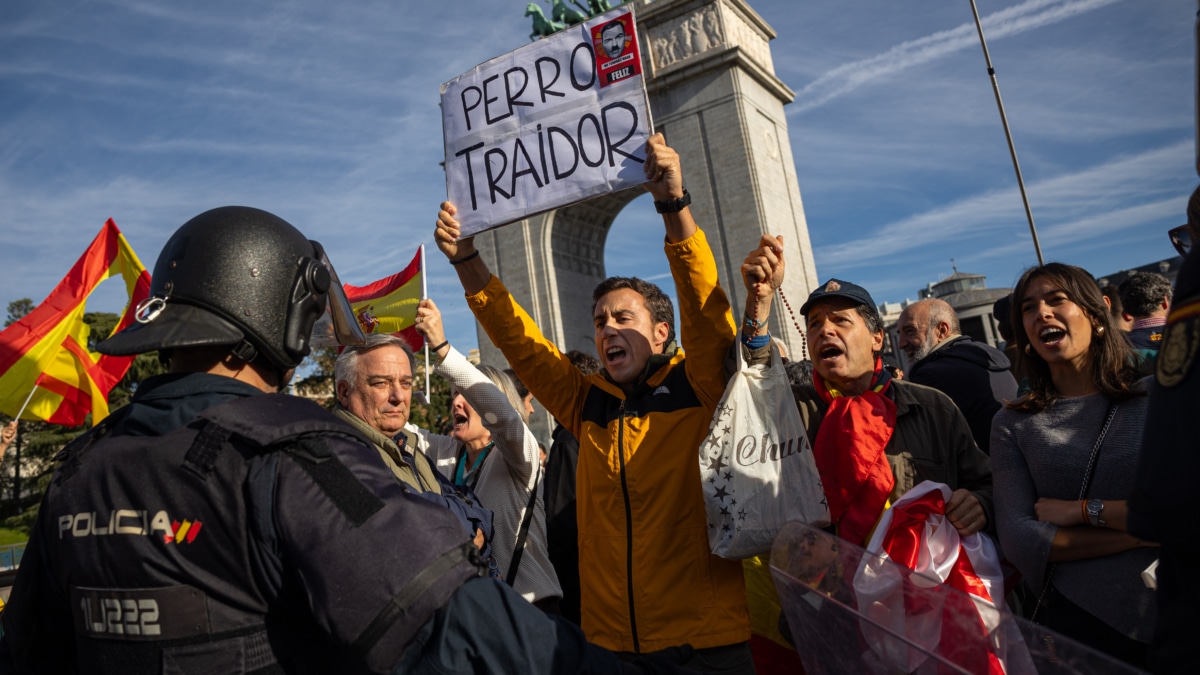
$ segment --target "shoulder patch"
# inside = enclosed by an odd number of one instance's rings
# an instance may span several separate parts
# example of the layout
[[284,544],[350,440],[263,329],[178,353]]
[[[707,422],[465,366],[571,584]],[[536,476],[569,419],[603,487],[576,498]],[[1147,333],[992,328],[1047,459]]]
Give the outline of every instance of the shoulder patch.
[[1200,349],[1200,298],[1172,310],[1163,334],[1162,343],[1156,362],[1156,377],[1159,384],[1165,387],[1174,387],[1181,383],[1193,367],[1197,354]]

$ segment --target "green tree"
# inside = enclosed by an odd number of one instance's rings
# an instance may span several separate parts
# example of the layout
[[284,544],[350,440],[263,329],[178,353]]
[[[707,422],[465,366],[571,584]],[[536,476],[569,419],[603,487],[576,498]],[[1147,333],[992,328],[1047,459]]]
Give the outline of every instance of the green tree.
[[328,409],[332,409],[336,401],[334,393],[334,368],[338,353],[337,347],[322,347],[313,350],[297,370],[306,374],[292,384],[293,393],[315,401]]
[[[0,515],[5,516],[5,526],[28,532],[36,517],[38,505],[56,467],[53,458],[65,445],[91,427],[91,415],[86,423],[78,427],[68,427],[33,421],[22,421],[14,446],[0,464]],[[109,410],[115,410],[127,404],[140,382],[149,377],[166,372],[166,368],[159,362],[156,351],[137,356],[124,376],[108,395]],[[96,344],[110,335],[119,321],[119,315],[106,312],[87,312],[82,319],[89,327],[88,349],[94,351]],[[29,311],[21,303],[29,301],[21,300],[8,304],[10,322],[19,319],[22,314],[14,316],[14,312]],[[20,471],[19,486],[17,477],[18,453],[20,457]]]
[[417,364],[417,372],[414,383],[413,399],[409,419],[413,424],[437,434],[441,434],[445,426],[450,419],[450,410],[451,392],[449,382],[443,378],[435,374],[431,376],[430,383],[429,402],[424,404],[416,403],[419,396],[418,391],[424,392],[424,376],[425,366],[422,359],[418,355]]
[[27,298],[24,298],[7,303],[7,315],[5,327],[9,326],[22,318],[33,310],[35,306],[31,299]]

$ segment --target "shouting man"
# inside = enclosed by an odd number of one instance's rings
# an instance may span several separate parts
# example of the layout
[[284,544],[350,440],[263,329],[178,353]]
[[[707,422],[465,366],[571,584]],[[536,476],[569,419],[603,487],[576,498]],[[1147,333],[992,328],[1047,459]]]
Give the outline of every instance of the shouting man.
[[[666,252],[678,292],[686,355],[675,347],[672,302],[657,286],[636,278],[612,277],[593,291],[594,337],[602,372],[585,375],[548,341],[479,257],[470,238],[460,239],[455,206],[443,203],[436,232],[437,243],[455,267],[476,317],[531,392],[580,442],[577,493],[582,624],[589,639],[623,653],[652,652],[688,643],[697,649],[687,668],[711,669],[713,663],[727,664],[724,673],[753,673],[748,643],[750,631],[741,563],[710,554],[697,453],[726,385],[723,362],[736,334],[729,303],[719,284],[713,253],[690,213],[678,155],[657,134],[647,142],[646,176],[666,231]],[[741,269],[747,285],[747,336],[764,332],[772,295],[783,279],[780,240],[765,235]]]

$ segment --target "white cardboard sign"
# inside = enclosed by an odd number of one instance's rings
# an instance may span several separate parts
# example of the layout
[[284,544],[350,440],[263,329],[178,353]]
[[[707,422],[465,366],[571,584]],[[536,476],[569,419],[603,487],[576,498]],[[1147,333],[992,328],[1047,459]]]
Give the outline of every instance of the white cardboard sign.
[[484,63],[442,85],[441,90],[448,198],[457,207],[462,236],[468,236],[555,208],[644,183],[645,144],[652,130],[632,7],[621,7]]

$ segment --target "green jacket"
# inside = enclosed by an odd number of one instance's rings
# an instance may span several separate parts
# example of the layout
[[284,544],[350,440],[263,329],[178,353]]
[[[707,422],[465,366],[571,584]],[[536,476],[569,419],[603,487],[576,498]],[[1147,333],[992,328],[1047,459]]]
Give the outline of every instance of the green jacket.
[[[390,438],[372,427],[355,415],[338,404],[333,411],[334,415],[345,421],[369,439],[379,453],[384,462],[399,480],[419,492],[432,492],[441,494],[441,489],[438,481],[433,473],[435,470],[426,456],[422,453],[402,450],[398,444]],[[407,447],[416,447],[410,438]]]

